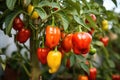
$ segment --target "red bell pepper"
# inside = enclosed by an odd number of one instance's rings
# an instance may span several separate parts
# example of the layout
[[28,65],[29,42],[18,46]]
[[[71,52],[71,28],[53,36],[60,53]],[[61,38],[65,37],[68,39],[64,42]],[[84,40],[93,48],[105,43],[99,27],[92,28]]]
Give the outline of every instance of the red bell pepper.
[[53,48],[58,45],[61,35],[60,29],[58,27],[52,26],[47,26],[46,29],[46,43],[45,41],[46,45],[47,46],[50,48]]
[[73,34],[72,41],[73,49],[74,53],[79,55],[80,53],[84,54],[88,53],[90,48],[90,44],[92,40],[92,37],[89,33],[85,32],[77,32]]

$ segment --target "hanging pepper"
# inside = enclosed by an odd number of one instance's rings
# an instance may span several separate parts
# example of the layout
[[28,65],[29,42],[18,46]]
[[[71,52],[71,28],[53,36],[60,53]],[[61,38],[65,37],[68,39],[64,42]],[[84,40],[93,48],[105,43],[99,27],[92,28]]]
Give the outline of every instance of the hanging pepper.
[[73,34],[72,40],[73,50],[75,54],[79,55],[80,53],[84,54],[88,53],[90,48],[90,44],[92,40],[92,37],[89,33],[85,32],[77,32]]
[[89,71],[90,72],[89,76],[89,80],[96,80],[97,70],[96,68],[90,68]]
[[109,25],[107,20],[103,20],[102,23],[102,29],[104,30],[108,30],[109,29]]
[[48,52],[51,50],[48,48],[38,48],[37,51],[37,55],[38,59],[42,64],[46,64],[47,62],[47,58]]
[[[28,5],[28,9],[27,9],[29,16],[30,14],[32,19],[36,19],[40,16],[39,15],[36,11],[32,11],[34,10],[34,6],[30,4]],[[32,14],[32,15],[31,16],[31,14]]]
[[120,80],[120,75],[118,74],[113,74],[112,76],[112,80]]
[[22,28],[17,34],[16,37],[17,41],[19,41],[21,43],[25,43],[30,37],[31,33],[29,29]]
[[101,37],[100,40],[104,45],[106,47],[107,46],[109,41],[109,37],[107,36],[103,37]]
[[47,46],[50,48],[53,48],[58,45],[61,35],[60,29],[58,27],[52,26],[47,26],[46,29],[46,43],[45,41],[46,45]]
[[78,80],[88,80],[88,77],[85,75],[78,75]]
[[61,52],[57,51],[50,51],[47,56],[47,63],[50,69],[49,68],[49,73],[53,73],[57,72],[61,64],[62,55]]
[[73,34],[72,33],[67,35],[66,35],[62,42],[62,48],[63,48],[65,52],[69,52],[72,48],[72,38]]

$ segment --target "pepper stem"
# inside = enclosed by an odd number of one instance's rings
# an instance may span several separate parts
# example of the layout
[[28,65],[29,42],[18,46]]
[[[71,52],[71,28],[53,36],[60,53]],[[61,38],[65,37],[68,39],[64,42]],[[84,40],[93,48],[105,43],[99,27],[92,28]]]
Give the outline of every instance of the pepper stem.
[[90,60],[90,68],[94,67],[93,66]]
[[55,48],[55,51],[57,51],[57,45]]
[[79,25],[78,28],[79,28],[79,32],[82,32],[81,25]]
[[56,25],[54,23],[55,21],[53,20],[55,20],[53,15],[52,18],[52,26]]

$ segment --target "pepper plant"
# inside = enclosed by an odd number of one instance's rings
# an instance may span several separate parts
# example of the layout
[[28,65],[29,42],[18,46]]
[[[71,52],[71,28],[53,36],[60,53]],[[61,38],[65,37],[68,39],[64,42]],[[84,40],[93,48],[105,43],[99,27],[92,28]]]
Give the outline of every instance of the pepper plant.
[[[113,33],[119,35],[119,31],[115,31],[116,29],[119,30],[119,18],[120,16],[112,11],[107,11],[103,5],[103,1],[100,2],[96,0],[89,0],[91,1],[83,0],[11,0],[1,0],[1,5],[4,4],[4,6],[0,6],[0,12],[1,10],[0,19],[0,29],[5,32],[4,33],[10,37],[13,37],[18,50],[14,53],[18,55],[14,57],[12,55],[12,60],[16,60],[17,63],[18,61],[19,66],[23,67],[23,68],[26,73],[25,73],[30,80],[43,80],[54,79],[58,77],[64,73],[71,74],[73,79],[76,80],[80,80],[83,78],[87,79],[86,80],[90,79],[106,80],[112,80],[112,75],[115,72],[115,65],[114,60],[117,56],[117,60],[119,60],[120,59],[119,54],[114,54],[115,52],[117,53],[118,52],[111,49],[113,49],[112,45],[117,43],[112,43],[112,39],[111,34],[113,35]],[[25,48],[29,54],[30,57],[23,58],[21,54],[20,47]],[[98,64],[94,59],[96,54],[97,55],[101,58],[101,64]],[[113,22],[114,27],[113,25],[112,29],[109,29],[109,21]],[[117,3],[116,0],[113,0],[113,2],[117,7]],[[14,35],[12,32],[13,29],[16,33]],[[24,43],[29,42],[29,46],[28,46]],[[112,54],[116,56],[111,56]],[[100,65],[101,66],[96,66],[96,65]],[[6,64],[8,60],[6,60]],[[105,71],[103,70],[106,69]],[[103,78],[104,75],[104,79]]]

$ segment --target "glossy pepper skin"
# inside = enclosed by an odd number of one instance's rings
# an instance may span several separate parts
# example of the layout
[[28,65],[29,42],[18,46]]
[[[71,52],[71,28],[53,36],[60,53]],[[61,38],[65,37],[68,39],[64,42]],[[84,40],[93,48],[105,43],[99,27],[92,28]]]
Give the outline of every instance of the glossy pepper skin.
[[[32,10],[34,9],[34,6],[33,5],[29,4],[28,7],[27,12],[28,10],[28,14],[32,16],[30,17],[33,19],[37,19],[39,16],[37,12]],[[33,15],[31,15],[31,14],[32,14]]]
[[92,37],[89,33],[85,32],[77,32],[73,34],[72,40],[73,50],[75,54],[79,55],[80,53],[84,54],[88,53],[90,48],[90,44],[92,40]]
[[13,22],[13,28],[16,30],[20,31],[24,26],[24,24],[22,20],[18,17],[16,17]]
[[116,74],[113,74],[112,76],[112,80],[120,80],[120,75]]
[[92,55],[94,55],[96,53],[96,49],[92,47],[93,48],[90,48],[89,54]]
[[69,52],[72,48],[72,38],[73,34],[72,33],[67,35],[66,35],[62,42],[62,48],[63,48],[65,52]]
[[45,41],[46,45],[47,46],[50,48],[53,48],[58,45],[59,41],[60,41],[61,33],[59,28],[54,26],[47,26],[46,29],[46,43]]
[[38,48],[37,51],[37,56],[39,61],[43,64],[47,64],[47,58],[48,52],[51,50],[48,48]]
[[106,37],[101,37],[100,40],[104,45],[106,47],[107,46],[109,41],[109,37],[105,36]]
[[90,80],[96,80],[97,70],[96,68],[90,68],[89,72],[90,70],[89,79]]
[[49,67],[49,73],[52,73],[50,74],[55,73],[58,71],[58,70],[61,64],[62,55],[61,52],[57,51],[50,51],[47,56],[47,63]]
[[78,75],[78,80],[88,80],[88,77],[85,75]]
[[109,25],[107,20],[103,20],[102,23],[102,29],[104,30],[108,30],[109,28],[109,26],[107,25]]
[[19,41],[21,43],[25,43],[29,38],[31,33],[29,29],[25,29],[23,28],[17,33],[16,37],[17,41]]

